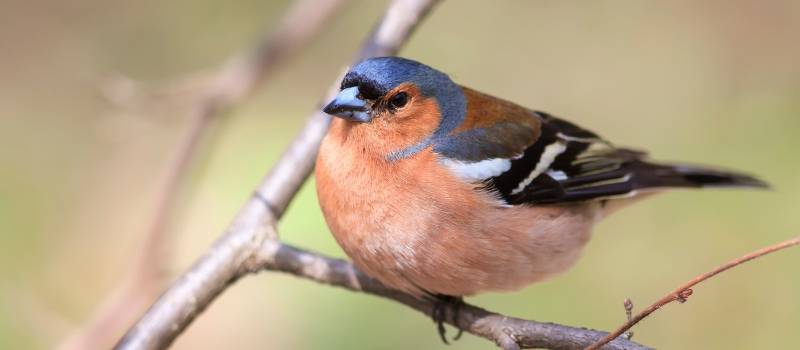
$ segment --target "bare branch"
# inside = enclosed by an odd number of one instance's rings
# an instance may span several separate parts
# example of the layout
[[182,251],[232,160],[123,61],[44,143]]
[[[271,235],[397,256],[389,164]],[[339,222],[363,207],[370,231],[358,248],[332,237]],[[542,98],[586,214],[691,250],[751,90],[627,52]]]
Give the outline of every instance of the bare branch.
[[[247,271],[246,266],[265,241],[277,237],[272,225],[283,212],[294,195],[311,172],[319,143],[327,128],[329,118],[321,113],[315,113],[284,155],[263,181],[256,193],[244,206],[224,235],[212,246],[207,254],[193,265],[145,314],[117,345],[117,349],[153,349],[166,347],[189,325],[196,315],[208,306],[224,289]],[[417,0],[401,1],[392,2],[385,16],[362,47],[359,58],[394,54],[407,39],[415,27],[437,1],[429,0]],[[260,76],[264,72],[250,71],[241,74]],[[257,61],[270,59],[268,55],[261,57]],[[297,20],[293,23],[306,23]]]
[[[253,272],[260,269],[281,271],[322,283],[378,296],[397,301],[429,316],[432,314],[433,303],[387,288],[377,281],[364,274],[347,261],[326,257],[322,255],[306,251],[275,241],[267,241],[259,253]],[[504,349],[535,348],[560,349],[581,349],[607,333],[598,331],[508,317],[467,304],[459,308],[458,319],[453,319],[454,313],[448,309],[447,322],[477,336],[491,340]],[[649,349],[624,339],[618,339],[607,345],[604,349]]]
[[602,339],[588,347],[587,350],[596,350],[619,336],[652,313],[662,307],[674,301],[685,302],[689,296],[693,293],[692,287],[727,270],[760,257],[780,250],[800,244],[800,236],[771,246],[769,246],[732,260],[710,271],[695,277],[672,291],[629,320],[619,328]]
[[[112,344],[115,338],[151,301],[163,287],[164,269],[167,264],[165,250],[169,246],[165,232],[177,205],[179,194],[200,149],[201,141],[211,123],[228,106],[241,100],[263,83],[271,72],[299,49],[308,44],[311,40],[345,2],[344,0],[303,0],[297,2],[288,12],[274,33],[263,37],[257,44],[255,50],[231,58],[220,68],[213,72],[200,74],[181,81],[175,85],[199,87],[199,94],[190,97],[189,126],[186,134],[169,166],[154,206],[153,216],[133,271],[125,281],[102,301],[84,326],[68,336],[58,348],[63,350],[106,348]],[[198,80],[196,76],[210,76],[210,78]]]
[[[244,275],[267,269],[281,270],[318,281],[393,299],[429,315],[433,309],[431,303],[387,288],[358,271],[349,263],[296,249],[282,244],[277,239],[275,224],[312,170],[318,147],[330,121],[327,115],[316,112],[275,166],[261,183],[251,199],[247,201],[225,233],[191,269],[178,279],[129,331],[117,345],[116,349],[153,349],[166,347],[221,293],[232,283]],[[600,332],[565,326],[511,318],[468,305],[460,310],[458,319],[453,319],[453,310],[448,310],[448,322],[479,336],[492,340],[504,349],[518,349],[522,347],[544,347],[554,349],[574,349],[583,347],[604,335]],[[418,23],[438,1],[434,0],[394,0],[384,17],[363,45],[358,58],[394,54],[407,39]],[[605,349],[647,349],[624,339],[618,339],[608,344]],[[337,90],[338,79],[329,92],[329,97]]]

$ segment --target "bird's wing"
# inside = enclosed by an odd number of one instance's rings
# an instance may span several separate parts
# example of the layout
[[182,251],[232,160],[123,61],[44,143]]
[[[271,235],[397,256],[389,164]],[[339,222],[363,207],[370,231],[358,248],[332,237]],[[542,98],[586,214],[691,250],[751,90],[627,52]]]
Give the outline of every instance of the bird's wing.
[[[433,147],[440,156],[441,162],[464,180],[478,184],[498,194],[507,204],[551,204],[629,196],[644,188],[667,187],[739,186],[752,187],[764,187],[763,183],[749,176],[707,168],[682,165],[664,165],[647,162],[645,152],[615,147],[592,132],[543,112],[534,112],[497,99],[492,108],[476,108],[472,105],[464,123],[469,125],[456,131]],[[468,103],[493,97],[468,91]]]
[[434,142],[434,151],[447,159],[467,164],[492,161],[509,160],[519,156],[540,137],[542,120],[531,111],[518,105],[463,87],[467,100],[468,106],[465,118],[448,136]]

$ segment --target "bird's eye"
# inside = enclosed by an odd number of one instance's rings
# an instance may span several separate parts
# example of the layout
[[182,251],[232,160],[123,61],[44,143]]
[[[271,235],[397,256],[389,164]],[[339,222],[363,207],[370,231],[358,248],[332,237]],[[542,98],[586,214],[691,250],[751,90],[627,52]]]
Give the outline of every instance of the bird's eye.
[[408,97],[407,93],[403,92],[400,92],[391,97],[390,101],[389,99],[389,104],[391,108],[396,109],[400,108],[404,106],[405,106],[408,101]]

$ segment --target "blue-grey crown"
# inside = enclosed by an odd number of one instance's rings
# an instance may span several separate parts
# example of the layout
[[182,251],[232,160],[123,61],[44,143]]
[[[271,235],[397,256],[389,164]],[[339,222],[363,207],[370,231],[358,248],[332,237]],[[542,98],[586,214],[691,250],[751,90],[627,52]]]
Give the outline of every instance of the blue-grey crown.
[[433,136],[444,136],[458,126],[463,119],[466,112],[466,101],[462,89],[445,74],[435,69],[416,61],[399,57],[377,57],[364,60],[354,65],[346,75],[342,83],[342,89],[357,86],[364,97],[375,100],[403,83],[409,82],[415,84],[425,96],[433,97],[439,105],[442,116],[442,121]]

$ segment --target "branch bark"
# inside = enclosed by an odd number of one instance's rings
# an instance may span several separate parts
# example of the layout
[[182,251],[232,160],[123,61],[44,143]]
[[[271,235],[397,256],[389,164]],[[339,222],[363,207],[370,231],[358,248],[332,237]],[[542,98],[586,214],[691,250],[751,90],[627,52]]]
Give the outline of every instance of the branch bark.
[[[430,301],[417,299],[409,295],[388,288],[360,271],[347,261],[332,258],[300,249],[275,241],[267,241],[263,245],[253,265],[251,272],[262,270],[280,271],[321,283],[378,296],[399,302],[431,317],[433,305]],[[466,303],[460,308],[456,319],[453,310],[447,310],[446,318],[448,323],[474,335],[493,341],[503,349],[537,348],[556,349],[582,349],[608,333],[587,329],[520,319],[501,315]],[[608,343],[603,349],[616,349],[641,350],[649,348],[621,338]]]
[[[243,276],[263,270],[279,270],[321,282],[392,299],[429,315],[432,309],[431,303],[387,288],[357,270],[349,263],[290,247],[279,242],[275,224],[312,171],[319,144],[327,129],[330,119],[324,113],[316,112],[244,206],[222,237],[217,240],[204,256],[200,259],[163,294],[117,344],[116,349],[157,349],[166,347],[221,293],[232,283]],[[597,331],[507,317],[469,305],[462,307],[455,320],[452,310],[448,310],[448,322],[476,335],[493,341],[504,349],[539,347],[555,349],[574,349],[583,347],[606,334]],[[438,1],[434,0],[393,0],[385,15],[364,43],[358,55],[358,59],[396,53],[408,38],[420,21]],[[608,344],[605,349],[648,349],[621,338]],[[338,88],[338,78],[323,101],[332,98]]]
[[729,269],[771,253],[800,244],[800,236],[772,245],[729,261],[706,273],[699,275],[675,289],[630,319],[616,330],[587,348],[586,350],[596,350],[618,337],[655,311],[668,304],[675,301],[684,302],[691,296],[693,292],[692,287]]
[[[159,298],[117,344],[117,349],[149,349],[166,348],[190,324],[194,317],[212,302],[218,294],[247,271],[244,267],[253,257],[266,240],[278,238],[272,226],[285,210],[290,201],[312,170],[318,146],[329,124],[328,116],[318,112],[313,115],[301,133],[297,136],[288,150],[265,178],[253,197],[246,203],[225,233],[210,249],[207,254],[198,261]],[[419,22],[438,1],[426,0],[393,1],[385,16],[366,41],[359,54],[359,59],[380,55],[390,55],[397,52]],[[235,70],[231,76],[244,77],[246,83],[233,85],[231,96],[244,96],[235,87],[252,86],[250,76],[263,76],[262,70]],[[270,59],[270,55],[256,54],[254,62],[263,62]],[[328,96],[333,96],[338,83],[330,89]],[[293,23],[304,23],[305,19],[295,19]]]
[[144,241],[132,273],[98,305],[84,326],[74,331],[57,347],[62,350],[97,349],[109,348],[118,336],[163,288],[168,245],[166,231],[177,206],[181,191],[202,145],[202,140],[215,119],[228,107],[242,100],[264,83],[272,72],[290,57],[308,44],[342,6],[346,0],[302,0],[296,2],[288,11],[275,31],[262,37],[254,50],[230,58],[218,69],[196,74],[169,85],[167,95],[182,95],[192,86],[190,94],[189,126],[167,171],[153,207],[152,219],[144,237]]

